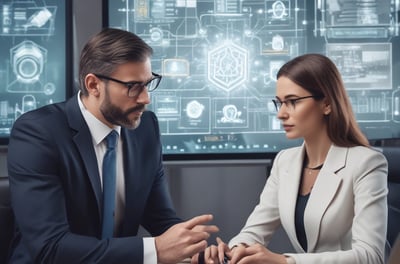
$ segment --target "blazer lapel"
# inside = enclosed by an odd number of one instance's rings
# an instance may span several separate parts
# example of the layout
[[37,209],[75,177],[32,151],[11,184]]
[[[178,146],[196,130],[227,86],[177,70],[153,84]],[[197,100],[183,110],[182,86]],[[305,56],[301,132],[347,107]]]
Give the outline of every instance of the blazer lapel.
[[68,120],[70,127],[76,131],[76,133],[73,138],[74,141],[82,159],[93,190],[94,191],[98,207],[98,216],[101,217],[102,191],[101,192],[100,174],[99,176],[98,166],[94,149],[92,146],[92,138],[88,127],[80,111],[77,99],[78,95],[74,95],[67,103],[66,108]]
[[122,234],[128,234],[133,232],[131,230],[140,224],[140,220],[136,214],[137,213],[142,195],[140,194],[141,180],[142,182],[141,175],[142,175],[141,170],[140,158],[137,151],[139,143],[136,134],[136,130],[131,130],[123,128],[122,127],[121,132],[122,139],[125,143],[123,145],[124,158],[123,165],[124,169],[125,191],[125,208],[123,225],[121,230]]
[[287,164],[280,180],[281,181],[280,186],[281,191],[280,192],[280,202],[281,220],[292,243],[296,244],[296,248],[300,249],[302,248],[298,242],[296,234],[295,223],[295,209],[300,182],[303,163],[305,152],[304,144],[298,151],[294,152],[294,155],[291,155],[283,161]]
[[131,195],[135,196],[136,189],[139,188],[140,184],[139,170],[140,166],[139,167],[138,161],[140,158],[135,150],[138,149],[137,144],[138,146],[137,138],[134,134],[137,132],[134,130],[129,130],[122,127],[121,132],[123,141],[126,141],[126,144],[123,144],[124,148],[123,150],[124,154],[124,164],[125,186],[129,187],[130,192],[126,192],[126,201],[130,200],[129,197]]
[[339,188],[343,178],[335,173],[345,166],[346,159],[348,148],[339,147],[332,145],[329,151],[324,165],[319,174],[315,183],[305,210],[305,228],[307,236],[308,248],[309,253],[313,251],[317,243],[322,218],[329,205],[334,198]]

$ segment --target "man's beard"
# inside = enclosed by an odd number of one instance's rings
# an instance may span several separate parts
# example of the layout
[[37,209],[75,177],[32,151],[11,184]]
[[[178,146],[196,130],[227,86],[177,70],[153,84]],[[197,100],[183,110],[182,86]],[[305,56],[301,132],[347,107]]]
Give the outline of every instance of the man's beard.
[[124,127],[128,129],[135,129],[139,126],[140,122],[140,117],[136,119],[129,119],[129,114],[136,112],[145,110],[145,105],[141,104],[129,109],[124,112],[122,109],[115,105],[110,102],[110,98],[106,88],[106,96],[104,101],[100,107],[100,111],[106,120],[111,124]]

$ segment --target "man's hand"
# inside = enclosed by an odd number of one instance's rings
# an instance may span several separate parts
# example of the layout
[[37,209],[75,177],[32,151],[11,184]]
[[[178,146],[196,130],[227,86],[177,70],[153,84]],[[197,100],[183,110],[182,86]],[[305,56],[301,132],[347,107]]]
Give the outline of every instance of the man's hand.
[[216,238],[217,244],[218,245],[212,245],[206,248],[204,252],[200,253],[200,254],[204,254],[201,259],[200,261],[199,258],[199,254],[198,254],[194,255],[191,259],[191,264],[198,264],[213,263],[217,264],[218,263],[220,264],[224,263],[225,256],[230,256],[230,250],[227,244],[222,241],[219,237]]
[[218,232],[219,230],[217,226],[213,225],[204,225],[213,219],[213,215],[201,215],[179,224],[174,225],[161,235],[155,238],[155,245],[157,253],[158,262],[165,264],[176,263],[184,259],[192,256],[201,251],[205,250],[210,233]]

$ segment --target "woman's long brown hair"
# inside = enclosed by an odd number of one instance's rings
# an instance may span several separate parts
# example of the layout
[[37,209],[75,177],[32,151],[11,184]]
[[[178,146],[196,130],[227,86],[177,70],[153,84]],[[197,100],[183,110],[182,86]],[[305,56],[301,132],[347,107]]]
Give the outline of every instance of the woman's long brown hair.
[[277,75],[277,78],[284,76],[308,91],[313,95],[323,98],[331,105],[331,113],[326,116],[327,128],[327,132],[329,137],[335,145],[346,147],[362,145],[363,146],[369,146],[369,142],[360,129],[355,118],[348,95],[346,91],[340,74],[336,66],[330,59],[323,55],[319,54],[305,54],[292,59],[282,66]]

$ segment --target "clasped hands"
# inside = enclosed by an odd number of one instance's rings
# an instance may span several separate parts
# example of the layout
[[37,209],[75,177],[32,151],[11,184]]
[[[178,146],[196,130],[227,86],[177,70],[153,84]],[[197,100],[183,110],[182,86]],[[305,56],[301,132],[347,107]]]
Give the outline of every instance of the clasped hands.
[[[217,245],[212,245],[206,248],[204,252],[204,264],[222,264],[226,263],[233,264],[287,264],[286,257],[283,255],[272,252],[263,245],[256,243],[251,245],[241,244],[235,246],[230,249],[227,244],[217,237]],[[191,258],[191,264],[200,264],[198,254],[197,254]],[[228,258],[228,262],[224,261]]]

